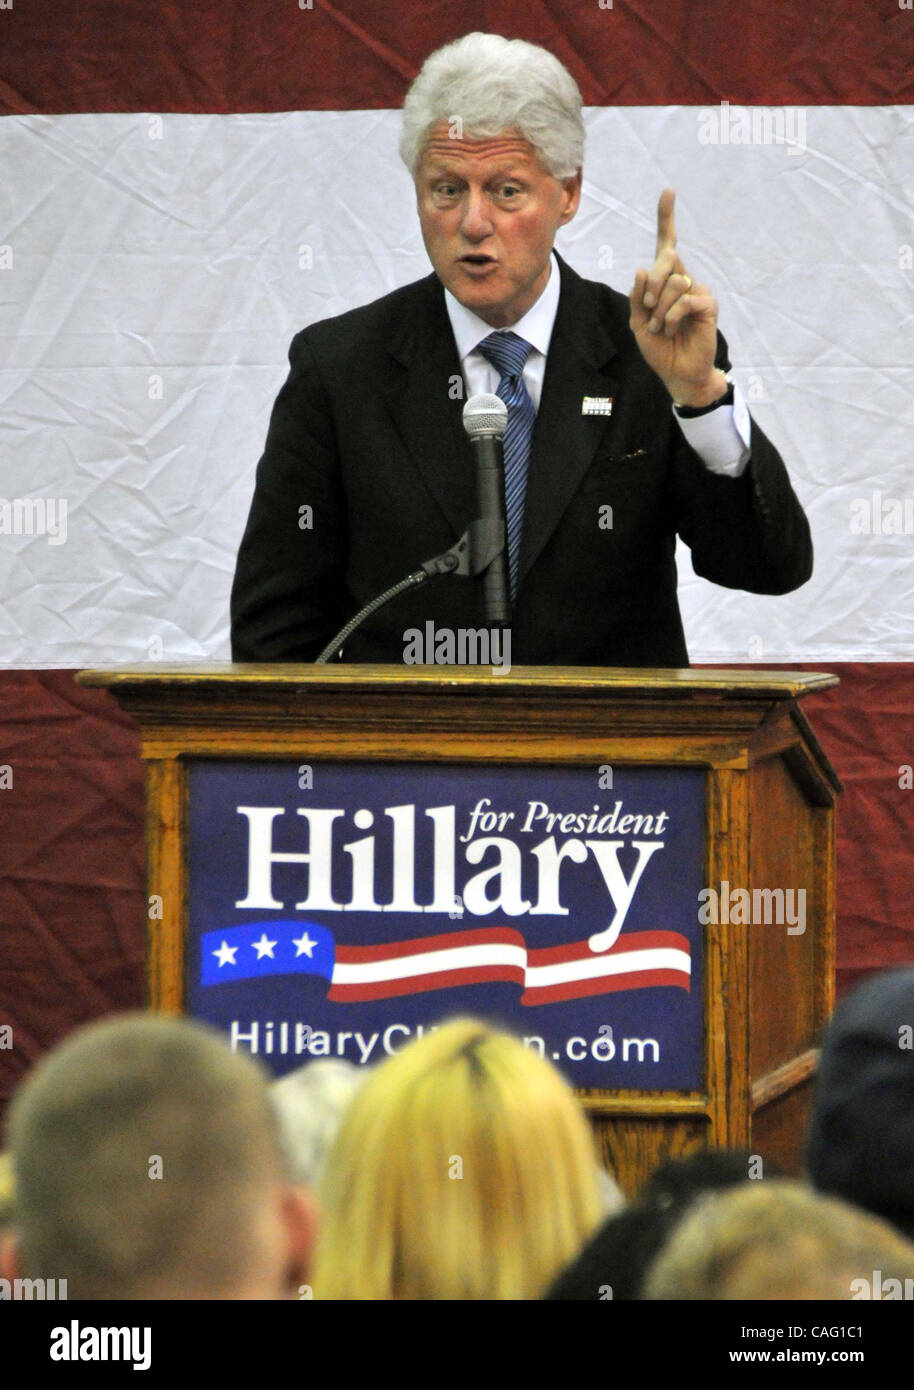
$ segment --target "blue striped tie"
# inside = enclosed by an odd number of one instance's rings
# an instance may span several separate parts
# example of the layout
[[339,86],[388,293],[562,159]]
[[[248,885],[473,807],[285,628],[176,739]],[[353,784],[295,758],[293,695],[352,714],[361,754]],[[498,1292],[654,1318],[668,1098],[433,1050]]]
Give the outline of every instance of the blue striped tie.
[[506,519],[510,586],[512,598],[516,595],[520,544],[527,477],[536,412],[523,380],[523,369],[532,347],[526,340],[511,332],[498,331],[491,334],[477,345],[477,349],[501,374],[496,394],[504,401],[508,409],[508,420],[503,442],[505,473]]

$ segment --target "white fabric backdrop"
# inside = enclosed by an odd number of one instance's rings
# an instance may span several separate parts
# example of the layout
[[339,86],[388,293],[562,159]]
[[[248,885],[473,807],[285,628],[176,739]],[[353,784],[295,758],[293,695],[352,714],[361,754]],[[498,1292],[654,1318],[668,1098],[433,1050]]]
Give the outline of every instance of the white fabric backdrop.
[[[0,303],[0,498],[67,500],[66,538],[27,533],[0,501],[0,665],[26,667],[228,659],[228,592],[271,405],[286,372],[286,351],[294,331],[428,273],[409,177],[396,155],[398,112],[359,111],[220,116],[84,115],[4,118],[0,124]],[[716,289],[737,378],[757,419],[782,449],[813,529],[817,567],[810,583],[793,596],[767,598],[726,591],[694,577],[682,547],[679,587],[693,661],[893,661],[914,659],[914,530],[855,533],[853,503],[874,493],[914,506],[914,347],[911,252],[914,235],[914,107],[817,107],[807,110],[806,148],[702,144],[700,107],[590,109],[584,198],[577,218],[559,235],[558,248],[579,272],[627,291],[636,267],[653,259],[656,199],[666,183],[677,189],[679,245],[689,270]]]

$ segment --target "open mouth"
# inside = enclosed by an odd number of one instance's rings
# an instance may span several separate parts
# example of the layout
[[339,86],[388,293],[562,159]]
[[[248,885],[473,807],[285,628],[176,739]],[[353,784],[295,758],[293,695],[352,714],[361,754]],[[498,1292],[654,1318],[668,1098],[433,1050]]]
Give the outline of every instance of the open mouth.
[[460,258],[461,263],[477,265],[495,264],[494,258],[483,253],[473,253]]

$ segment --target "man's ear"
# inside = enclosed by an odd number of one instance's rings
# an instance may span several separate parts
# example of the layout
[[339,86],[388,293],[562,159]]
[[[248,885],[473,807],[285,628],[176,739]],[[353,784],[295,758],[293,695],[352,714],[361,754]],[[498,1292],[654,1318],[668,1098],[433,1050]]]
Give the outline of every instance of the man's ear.
[[298,1297],[300,1286],[306,1285],[310,1276],[317,1231],[317,1207],[311,1191],[304,1186],[288,1184],[284,1190],[282,1197],[282,1219],[287,1239],[287,1279],[293,1296]]
[[0,1277],[10,1282],[20,1277],[18,1239],[15,1231],[10,1230],[0,1235]]
[[559,225],[564,225],[572,219],[576,213],[580,203],[583,171],[580,167],[575,174],[563,180],[562,184],[566,200]]

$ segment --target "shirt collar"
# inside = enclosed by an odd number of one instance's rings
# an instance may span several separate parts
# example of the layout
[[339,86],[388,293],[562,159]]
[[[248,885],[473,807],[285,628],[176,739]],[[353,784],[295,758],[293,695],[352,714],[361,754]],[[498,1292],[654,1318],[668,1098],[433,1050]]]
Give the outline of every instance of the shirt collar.
[[[550,255],[550,276],[544,289],[535,303],[509,330],[531,343],[534,349],[546,356],[558,308],[560,288],[560,272],[554,251]],[[494,331],[491,325],[460,303],[449,290],[445,289],[445,300],[461,363],[484,338]]]

